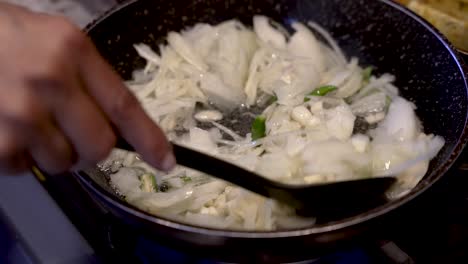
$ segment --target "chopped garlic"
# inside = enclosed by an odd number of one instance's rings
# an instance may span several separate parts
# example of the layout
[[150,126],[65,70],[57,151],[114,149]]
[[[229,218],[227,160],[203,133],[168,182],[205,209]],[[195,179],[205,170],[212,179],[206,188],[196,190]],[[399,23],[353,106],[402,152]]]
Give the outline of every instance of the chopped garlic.
[[306,107],[301,105],[294,108],[291,113],[291,117],[302,125],[306,127],[312,127],[317,126],[321,122],[320,118],[317,117],[313,115],[312,114]]
[[323,101],[319,101],[317,102],[316,102],[312,104],[311,105],[310,110],[313,114],[317,114],[321,112],[322,110],[323,112]]
[[314,115],[315,116],[312,116],[309,120],[307,124],[308,127],[314,127],[320,124],[321,123],[321,119],[318,117]]
[[218,214],[218,210],[217,212],[216,208],[212,207],[202,207],[200,213],[203,214],[212,215],[217,216]]
[[385,113],[383,112],[378,112],[380,113],[371,114],[365,117],[366,122],[370,123],[368,124],[373,124],[382,121],[385,117]]
[[370,140],[368,136],[361,134],[357,134],[351,137],[351,142],[353,146],[357,152],[362,153],[366,151],[370,142]]
[[319,174],[315,174],[313,175],[309,175],[304,177],[304,182],[308,184],[312,184],[321,183],[327,181],[327,177]]
[[222,113],[218,111],[214,110],[204,110],[197,112],[194,116],[196,120],[202,122],[207,122],[218,121],[222,119],[223,117]]
[[305,126],[307,125],[308,121],[312,116],[312,115],[309,110],[305,107],[301,105],[296,107],[292,110],[291,115],[293,119],[294,120],[300,123]]

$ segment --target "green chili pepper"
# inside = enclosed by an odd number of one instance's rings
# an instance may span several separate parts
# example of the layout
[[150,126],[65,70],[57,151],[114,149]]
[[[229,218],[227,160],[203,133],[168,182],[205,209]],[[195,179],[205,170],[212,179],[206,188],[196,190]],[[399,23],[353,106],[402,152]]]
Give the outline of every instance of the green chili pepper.
[[251,135],[253,140],[254,140],[265,137],[266,133],[266,118],[262,116],[257,116],[253,122],[251,128]]
[[276,102],[278,99],[276,95],[274,95],[268,100],[267,105],[270,105]]
[[156,183],[155,175],[150,173],[147,173],[142,175],[141,174],[140,179],[141,183],[140,188],[142,191],[149,192],[157,192],[158,190],[157,181]]
[[191,181],[192,179],[190,177],[186,176],[182,176],[180,177],[182,181],[186,183]]
[[310,100],[311,99],[307,96],[324,96],[329,93],[336,90],[337,88],[336,86],[330,85],[324,85],[326,86],[322,86],[315,89],[311,92],[304,98],[304,102],[306,102]]
[[386,98],[385,107],[385,111],[388,111],[389,108],[391,103],[392,103],[392,99],[391,97],[387,95]]
[[363,69],[362,74],[363,82],[365,83],[369,82],[371,75],[372,75],[373,67],[370,66]]

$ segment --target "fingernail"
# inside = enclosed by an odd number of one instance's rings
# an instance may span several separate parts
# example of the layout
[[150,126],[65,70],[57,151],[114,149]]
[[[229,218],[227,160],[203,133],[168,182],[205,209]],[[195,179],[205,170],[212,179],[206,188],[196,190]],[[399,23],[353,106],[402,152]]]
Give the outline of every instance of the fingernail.
[[176,164],[176,160],[172,152],[169,152],[164,158],[162,161],[161,166],[164,171],[167,172],[171,171],[175,166]]

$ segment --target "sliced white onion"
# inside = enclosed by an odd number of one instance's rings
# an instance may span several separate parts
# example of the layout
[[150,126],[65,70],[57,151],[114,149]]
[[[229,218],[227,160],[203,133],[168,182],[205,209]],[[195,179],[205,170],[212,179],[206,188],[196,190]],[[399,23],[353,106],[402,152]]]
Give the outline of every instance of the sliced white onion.
[[154,64],[159,66],[161,63],[161,58],[147,45],[143,43],[139,43],[141,44],[135,44],[134,47],[137,52],[139,56]]
[[278,49],[284,49],[286,46],[286,39],[285,35],[271,26],[267,17],[263,16],[257,16],[254,16],[253,21],[254,30],[257,35],[264,43],[269,44]]
[[384,111],[387,103],[387,95],[381,92],[377,92],[369,95],[361,99],[357,100],[351,104],[351,109],[353,113],[354,114],[358,116],[366,116],[372,113],[376,113]]
[[293,23],[292,26],[296,31],[292,36],[288,44],[288,51],[295,56],[301,57],[313,60],[315,68],[319,72],[324,72],[325,66],[321,48],[317,40],[311,31],[307,27],[300,23]]

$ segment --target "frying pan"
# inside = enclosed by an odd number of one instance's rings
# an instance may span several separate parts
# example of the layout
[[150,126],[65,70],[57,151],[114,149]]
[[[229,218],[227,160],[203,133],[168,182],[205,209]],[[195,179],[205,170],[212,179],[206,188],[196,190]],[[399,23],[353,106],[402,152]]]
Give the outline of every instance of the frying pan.
[[287,26],[293,20],[316,22],[328,30],[343,49],[347,56],[359,57],[361,65],[374,65],[377,75],[388,71],[397,77],[396,83],[404,97],[417,104],[417,113],[424,125],[425,131],[443,136],[447,143],[430,165],[427,175],[408,195],[364,212],[357,211],[345,218],[325,220],[316,225],[305,228],[267,232],[219,230],[188,225],[151,215],[126,203],[112,190],[103,172],[96,167],[76,174],[81,184],[96,200],[114,215],[151,237],[182,248],[225,260],[246,262],[245,256],[255,254],[261,262],[268,256],[276,261],[308,258],[319,255],[344,243],[364,237],[378,226],[391,224],[385,218],[424,192],[442,177],[453,164],[465,145],[467,138],[466,128],[468,103],[466,78],[456,53],[447,42],[436,30],[415,14],[391,1],[287,0],[136,0],[123,3],[104,15],[88,26],[86,30],[101,54],[124,79],[129,79],[133,70],[143,67],[145,62],[138,57],[131,45],[142,42],[156,49],[170,30],[178,31],[199,22],[217,23],[232,18],[236,18],[249,25],[254,14],[264,14]]

